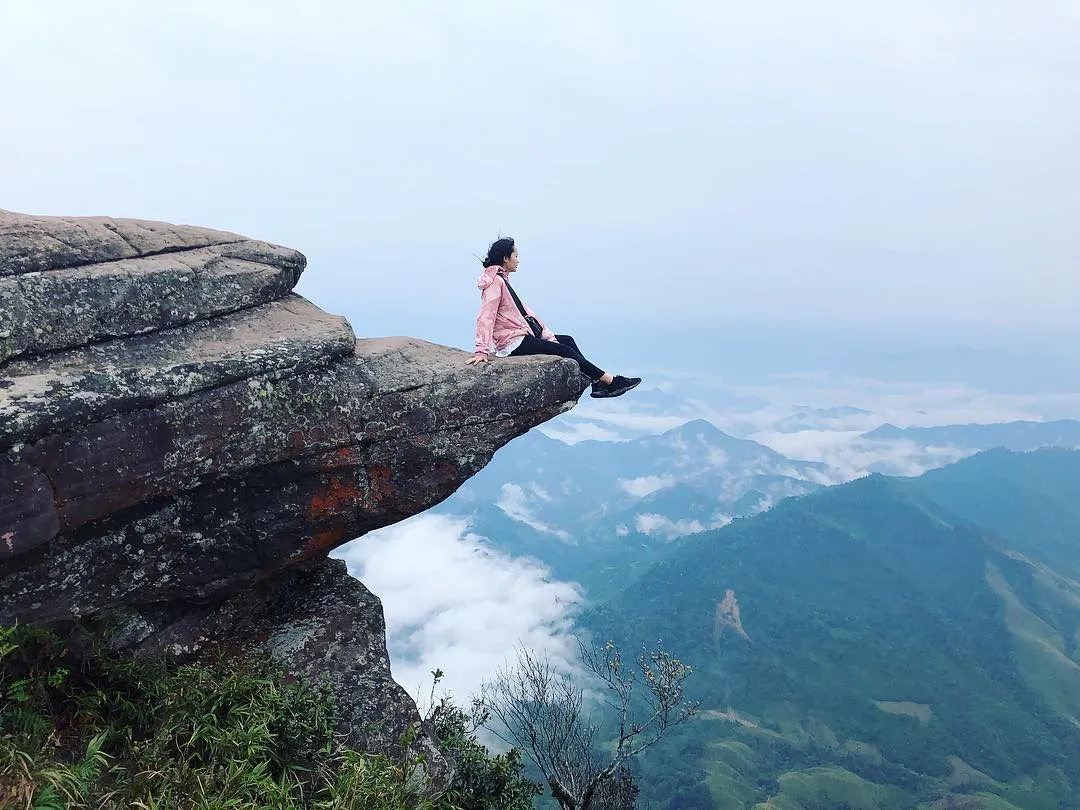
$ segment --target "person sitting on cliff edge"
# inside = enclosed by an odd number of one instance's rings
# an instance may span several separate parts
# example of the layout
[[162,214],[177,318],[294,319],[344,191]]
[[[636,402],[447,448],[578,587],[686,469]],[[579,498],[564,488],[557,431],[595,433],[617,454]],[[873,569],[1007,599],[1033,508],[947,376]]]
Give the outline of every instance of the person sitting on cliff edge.
[[518,252],[513,238],[500,238],[491,245],[483,262],[484,270],[478,280],[482,298],[476,328],[475,354],[465,362],[474,366],[488,362],[493,354],[497,356],[555,355],[575,360],[584,374],[592,380],[591,396],[597,399],[620,396],[638,385],[642,378],[613,375],[602,370],[584,357],[572,336],[553,333],[520,299],[508,282],[509,274],[516,272],[519,265]]

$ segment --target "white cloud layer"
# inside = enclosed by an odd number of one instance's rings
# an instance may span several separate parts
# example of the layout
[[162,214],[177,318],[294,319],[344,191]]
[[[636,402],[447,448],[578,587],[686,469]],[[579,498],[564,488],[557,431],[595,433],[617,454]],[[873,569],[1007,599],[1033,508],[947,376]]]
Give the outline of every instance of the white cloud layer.
[[785,455],[796,458],[827,463],[835,474],[831,484],[865,475],[872,469],[894,475],[911,476],[954,462],[969,454],[954,447],[926,447],[907,440],[861,440],[859,432],[829,431],[802,431],[790,433],[765,432],[754,435],[754,439]]
[[684,519],[674,520],[655,513],[639,513],[634,516],[634,527],[639,533],[668,539],[703,531],[706,527],[700,522],[696,520]]
[[617,432],[588,421],[572,420],[568,420],[556,423],[547,423],[540,428],[541,432],[550,437],[571,445],[587,440],[598,441],[614,441],[623,440],[623,436]]
[[[540,532],[553,535],[564,541],[570,541],[570,536],[566,531],[552,527],[536,518],[529,506],[527,494],[520,485],[512,483],[506,483],[501,486],[500,495],[496,504],[507,516]],[[530,491],[539,492],[535,495],[541,500],[550,501],[551,497],[545,492],[534,485],[530,485]]]
[[445,672],[444,688],[463,703],[504,664],[513,660],[518,643],[562,660],[573,660],[577,649],[570,635],[575,612],[584,597],[576,584],[551,580],[547,569],[531,559],[512,559],[490,548],[479,535],[471,533],[465,520],[433,515],[421,515],[354,540],[333,553],[347,562],[351,574],[361,580],[383,603],[393,675],[414,697],[426,702],[431,681],[430,671],[440,667]]
[[[865,440],[860,435],[886,423],[909,427],[1072,418],[1080,418],[1080,393],[999,393],[962,383],[922,383],[841,376],[826,373],[777,375],[769,384],[728,386],[705,375],[682,375],[671,370],[657,377],[679,415],[657,413],[650,406],[638,406],[630,395],[613,407],[589,408],[582,414],[577,408],[547,424],[544,431],[556,438],[592,431],[598,439],[608,432],[621,439],[659,433],[695,418],[705,419],[733,436],[752,439],[790,458],[822,462],[832,469],[812,478],[822,484],[836,483],[866,474],[871,469],[898,475],[915,475],[960,459],[965,453],[951,446],[927,447],[905,440]],[[623,484],[628,494],[648,493],[651,476]],[[741,398],[758,402],[754,407],[730,405]],[[723,452],[717,449],[715,462],[723,462]],[[694,395],[684,395],[689,385]]]
[[655,492],[674,486],[676,480],[671,476],[663,476],[649,475],[632,479],[619,481],[620,487],[629,495],[640,498],[645,497]]

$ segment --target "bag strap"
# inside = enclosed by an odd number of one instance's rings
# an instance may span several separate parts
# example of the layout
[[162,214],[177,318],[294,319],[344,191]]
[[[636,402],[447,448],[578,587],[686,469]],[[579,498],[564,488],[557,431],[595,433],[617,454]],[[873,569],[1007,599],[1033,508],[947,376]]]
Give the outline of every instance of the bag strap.
[[521,301],[512,287],[506,278],[504,278],[504,284],[509,291],[520,313],[527,323],[529,316],[524,307]]
[[519,298],[506,278],[504,276],[503,280],[527,326],[528,326],[534,337],[542,340],[543,329],[538,319],[528,314]]

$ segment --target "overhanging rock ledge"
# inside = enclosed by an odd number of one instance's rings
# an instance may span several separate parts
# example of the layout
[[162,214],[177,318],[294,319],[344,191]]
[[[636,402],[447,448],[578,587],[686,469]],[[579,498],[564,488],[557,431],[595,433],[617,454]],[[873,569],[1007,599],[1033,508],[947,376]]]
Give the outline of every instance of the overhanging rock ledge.
[[[413,700],[390,678],[381,603],[326,554],[339,544],[422,511],[448,496],[512,439],[572,406],[588,383],[572,361],[550,358],[509,359],[481,368],[464,366],[466,353],[411,338],[356,339],[350,324],[291,292],[306,264],[296,251],[221,231],[129,219],[42,217],[0,212],[0,622],[59,623],[108,619],[120,633],[113,642],[137,654],[161,654],[180,662],[226,653],[240,657],[274,654],[294,671],[331,686],[340,705],[343,730],[351,745],[394,754],[401,734],[419,719]],[[424,750],[435,789],[449,773],[431,738],[423,733],[414,745]]]

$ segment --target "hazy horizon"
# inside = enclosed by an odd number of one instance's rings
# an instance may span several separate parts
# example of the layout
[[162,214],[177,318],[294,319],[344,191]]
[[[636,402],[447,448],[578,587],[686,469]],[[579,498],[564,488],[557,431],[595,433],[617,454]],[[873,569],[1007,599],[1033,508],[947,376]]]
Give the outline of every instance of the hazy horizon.
[[9,78],[8,123],[0,132],[5,168],[0,208],[40,214],[101,214],[168,220],[231,230],[298,248],[311,260],[298,291],[350,319],[360,335],[410,334],[468,348],[477,305],[475,257],[499,234],[515,235],[522,251],[520,286],[535,309],[615,364],[643,356],[678,357],[707,343],[768,340],[767,331],[791,324],[800,351],[812,332],[845,330],[857,341],[876,331],[918,344],[941,332],[959,335],[931,348],[1035,336],[1063,355],[1076,341],[1080,285],[1074,224],[1080,217],[1080,3],[1057,0],[1034,7],[1016,3],[855,2],[681,3],[663,9],[641,2],[499,4],[481,0],[450,6],[429,0],[355,6],[324,2],[145,4],[129,0],[60,5],[14,0],[4,6],[0,37],[0,67]]

